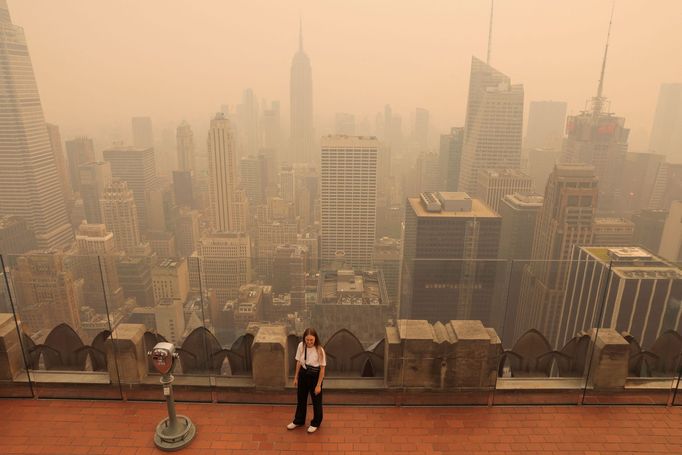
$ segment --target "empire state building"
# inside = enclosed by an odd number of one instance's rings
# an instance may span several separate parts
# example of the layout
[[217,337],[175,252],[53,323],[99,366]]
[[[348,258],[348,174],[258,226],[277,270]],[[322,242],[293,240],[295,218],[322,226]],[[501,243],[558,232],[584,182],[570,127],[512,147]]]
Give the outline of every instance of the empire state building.
[[302,28],[299,32],[299,48],[292,60],[290,83],[290,119],[291,123],[290,146],[290,162],[297,162],[310,163],[314,161],[315,155],[313,124],[312,74],[310,60],[303,49]]
[[15,215],[24,218],[35,235],[38,248],[45,249],[66,246],[73,241],[73,233],[67,217],[65,202],[43,112],[23,29],[12,23],[6,0],[0,0],[0,107],[0,215]]

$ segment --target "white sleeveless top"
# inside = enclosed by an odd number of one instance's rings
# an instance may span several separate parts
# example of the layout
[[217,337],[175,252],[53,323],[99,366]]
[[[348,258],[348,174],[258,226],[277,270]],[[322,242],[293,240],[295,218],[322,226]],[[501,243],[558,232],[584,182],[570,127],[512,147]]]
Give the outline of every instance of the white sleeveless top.
[[304,342],[299,342],[296,353],[295,359],[301,363],[301,364],[305,369],[305,363],[313,367],[326,366],[326,356],[324,351],[322,347],[320,347],[320,351],[322,354],[322,359],[320,360],[318,355],[317,348],[313,347],[311,348],[307,348],[307,356],[304,352]]

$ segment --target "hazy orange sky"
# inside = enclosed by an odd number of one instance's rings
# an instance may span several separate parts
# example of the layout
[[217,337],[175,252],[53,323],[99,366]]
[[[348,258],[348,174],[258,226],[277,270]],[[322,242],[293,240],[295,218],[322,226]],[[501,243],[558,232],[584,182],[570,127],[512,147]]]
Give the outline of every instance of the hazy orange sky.
[[[237,104],[244,88],[252,88],[259,98],[281,100],[283,113],[288,117],[288,91],[290,63],[298,44],[299,13],[303,16],[305,48],[312,62],[315,114],[322,133],[335,112],[350,112],[374,122],[374,115],[388,102],[402,115],[406,133],[411,129],[410,120],[415,107],[430,109],[433,127],[440,132],[463,123],[471,55],[485,58],[490,4],[489,0],[452,0],[417,2],[386,0],[306,1],[136,0],[8,0],[14,23],[24,26],[47,120],[60,125],[64,135],[97,133],[112,127],[128,133],[131,116],[151,115],[155,128],[185,120],[203,125],[222,104]],[[525,86],[526,102],[550,99],[568,101],[569,112],[579,111],[596,91],[611,5],[610,0],[496,0],[491,64]],[[643,151],[647,143],[659,87],[662,82],[682,82],[682,0],[617,0],[604,90],[614,112],[624,117],[631,130],[631,151]]]

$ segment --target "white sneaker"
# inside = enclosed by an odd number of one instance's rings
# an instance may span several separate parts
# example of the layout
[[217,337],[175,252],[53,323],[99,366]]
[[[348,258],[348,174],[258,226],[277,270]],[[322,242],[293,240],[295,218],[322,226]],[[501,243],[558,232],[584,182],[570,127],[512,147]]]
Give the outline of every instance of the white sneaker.
[[309,426],[307,430],[308,433],[315,433],[313,432],[317,431],[318,427],[310,426]]
[[286,427],[288,430],[292,430],[298,427],[300,425],[297,425],[292,422],[293,423],[289,423]]

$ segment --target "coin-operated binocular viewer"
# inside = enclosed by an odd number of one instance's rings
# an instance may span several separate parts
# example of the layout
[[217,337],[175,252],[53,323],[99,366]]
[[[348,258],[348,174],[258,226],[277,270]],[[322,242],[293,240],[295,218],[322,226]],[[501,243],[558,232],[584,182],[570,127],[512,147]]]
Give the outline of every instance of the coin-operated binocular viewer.
[[174,378],[172,374],[178,354],[175,350],[174,344],[166,342],[161,342],[156,344],[152,350],[148,352],[154,366],[158,372],[162,374],[160,381],[163,387],[163,393],[166,400],[168,412],[168,417],[164,419],[157,425],[154,440],[157,447],[165,451],[176,451],[188,445],[196,434],[196,427],[187,416],[180,415],[176,415],[172,386]]

